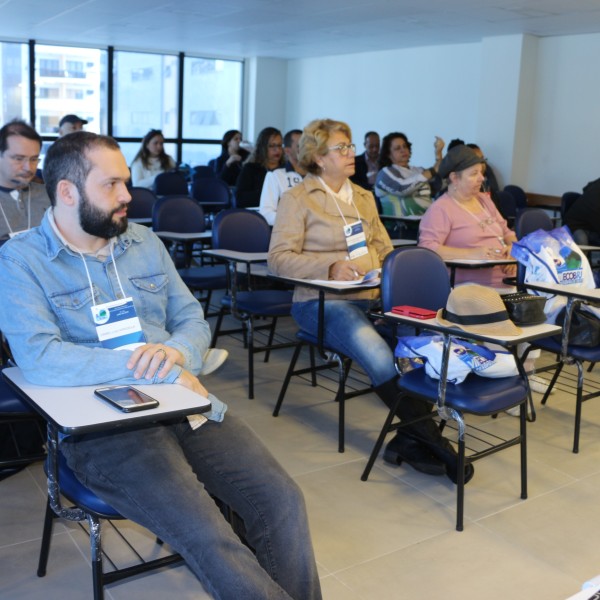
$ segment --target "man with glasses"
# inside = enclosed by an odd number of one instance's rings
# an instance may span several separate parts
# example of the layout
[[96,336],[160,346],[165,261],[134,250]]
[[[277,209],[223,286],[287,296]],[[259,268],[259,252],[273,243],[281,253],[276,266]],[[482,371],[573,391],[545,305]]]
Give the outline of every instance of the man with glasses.
[[40,135],[24,121],[15,119],[0,128],[0,244],[19,232],[39,225],[50,203],[44,184],[33,182],[39,160],[42,143]]

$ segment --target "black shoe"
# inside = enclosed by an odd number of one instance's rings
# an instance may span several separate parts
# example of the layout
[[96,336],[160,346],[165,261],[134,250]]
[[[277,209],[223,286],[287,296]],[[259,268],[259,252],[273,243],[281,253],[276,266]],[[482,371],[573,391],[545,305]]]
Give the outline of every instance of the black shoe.
[[418,471],[426,474],[439,476],[447,474],[446,467],[444,463],[433,455],[426,446],[421,444],[416,440],[408,436],[397,434],[386,446],[383,457],[385,461],[391,464],[399,465],[405,462]]
[[[436,444],[427,446],[430,450],[437,458],[445,463],[446,473],[449,479],[455,484],[457,484],[458,476],[458,455],[453,445],[445,438],[441,436],[441,441]],[[466,484],[474,477],[474,468],[472,464],[467,463],[464,468],[465,469],[464,482]]]

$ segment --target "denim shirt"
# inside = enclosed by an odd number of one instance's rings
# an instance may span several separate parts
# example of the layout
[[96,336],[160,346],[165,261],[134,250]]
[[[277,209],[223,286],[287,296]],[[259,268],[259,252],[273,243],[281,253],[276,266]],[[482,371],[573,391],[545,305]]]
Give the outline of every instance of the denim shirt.
[[[49,208],[39,226],[16,236],[0,248],[0,328],[7,338],[16,361],[27,379],[35,384],[65,386],[109,384],[174,383],[183,367],[175,365],[163,379],[134,379],[132,370],[125,366],[132,351],[105,349],[99,343],[91,311],[92,295],[82,256],[65,245],[54,232],[49,219]],[[92,283],[95,303],[100,304],[120,299],[122,295],[115,270],[115,263],[125,295],[132,297],[147,343],[160,343],[177,349],[184,357],[184,368],[197,375],[202,365],[202,358],[210,343],[210,330],[200,305],[182,281],[161,240],[145,227],[130,223],[126,232],[117,238],[113,249],[114,263],[110,256],[103,260],[86,254],[85,259]],[[221,422],[227,406],[212,396],[212,410],[206,417]]]

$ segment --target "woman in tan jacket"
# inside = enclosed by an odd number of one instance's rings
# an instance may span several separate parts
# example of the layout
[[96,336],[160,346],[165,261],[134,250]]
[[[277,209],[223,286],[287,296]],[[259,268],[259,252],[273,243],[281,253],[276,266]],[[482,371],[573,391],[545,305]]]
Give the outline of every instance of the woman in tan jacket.
[[[300,143],[299,161],[308,174],[302,182],[283,195],[279,204],[269,252],[269,267],[276,274],[295,278],[349,281],[363,276],[370,270],[381,267],[384,258],[393,249],[390,240],[379,218],[372,194],[348,180],[354,173],[355,148],[348,125],[342,122],[326,119],[312,121],[304,130]],[[367,313],[379,296],[377,288],[367,288],[345,296],[325,295],[325,346],[333,347],[359,364],[370,377],[374,390],[387,405],[391,406],[398,394],[393,352],[368,319]],[[406,462],[419,471],[434,475],[446,474],[456,483],[457,457],[452,445],[441,435],[433,419],[427,419],[397,435],[387,446],[384,458],[395,464]],[[318,291],[297,285],[294,295],[293,317],[302,329],[316,337],[318,324]],[[432,408],[418,400],[405,397],[399,408],[399,418],[409,419],[428,414]],[[473,471],[470,464],[464,480],[472,478]]]

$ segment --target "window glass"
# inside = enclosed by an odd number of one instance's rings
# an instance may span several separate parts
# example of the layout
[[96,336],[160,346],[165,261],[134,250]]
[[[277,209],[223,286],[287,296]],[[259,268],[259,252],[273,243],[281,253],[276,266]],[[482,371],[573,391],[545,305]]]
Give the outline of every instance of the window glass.
[[74,114],[88,121],[84,129],[97,133],[107,132],[106,113],[106,78],[107,51],[98,49],[35,44],[36,99],[36,129],[42,135],[52,135],[57,133],[60,120],[65,114]]
[[178,56],[172,55],[114,51],[114,90],[113,135],[117,137],[142,137],[151,129],[161,129],[166,137],[177,137],[178,73]]
[[192,167],[196,166],[207,165],[210,160],[220,155],[221,151],[221,144],[192,144],[188,143],[183,145],[182,150],[182,162]]
[[4,123],[15,118],[22,118],[29,121],[29,58],[28,45],[20,43],[0,42],[0,123]]
[[[141,147],[141,143],[135,142],[119,142],[119,145],[128,165],[130,166],[135,156]],[[171,156],[177,162],[176,143],[165,143],[164,146],[165,152]]]
[[[230,129],[241,129],[242,99],[242,62],[194,57],[184,57],[183,135],[186,139],[195,138],[220,140],[224,132]],[[196,151],[211,153],[210,147],[203,151],[200,146]]]

